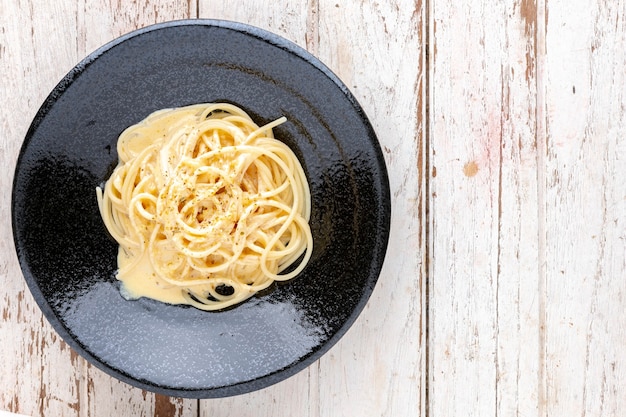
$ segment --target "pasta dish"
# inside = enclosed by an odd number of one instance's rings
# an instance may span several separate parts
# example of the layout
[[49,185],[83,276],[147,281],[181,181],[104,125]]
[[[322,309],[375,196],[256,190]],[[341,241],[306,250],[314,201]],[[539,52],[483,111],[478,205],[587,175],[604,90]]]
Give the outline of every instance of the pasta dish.
[[260,128],[241,108],[226,103],[209,103],[156,111],[139,123],[128,128],[120,136],[117,143],[119,163],[103,187],[96,190],[99,209],[106,228],[119,245],[117,278],[122,282],[122,294],[128,299],[147,297],[174,304],[187,304],[203,310],[218,310],[240,303],[273,283],[294,278],[304,269],[311,256],[313,241],[309,224],[311,201],[308,183],[303,168],[292,150],[273,136],[273,129],[287,120],[283,117]]

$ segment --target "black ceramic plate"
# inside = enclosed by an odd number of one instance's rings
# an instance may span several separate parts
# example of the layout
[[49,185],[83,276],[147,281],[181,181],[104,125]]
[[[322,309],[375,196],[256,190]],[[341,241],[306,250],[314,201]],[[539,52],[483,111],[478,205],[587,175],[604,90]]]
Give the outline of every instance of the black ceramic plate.
[[[27,133],[16,168],[12,199],[12,219],[17,253],[26,281],[42,311],[66,342],[95,366],[129,384],[167,395],[197,398],[229,396],[260,389],[284,379],[307,367],[337,342],[361,312],[377,281],[387,246],[390,209],[388,178],[377,138],[360,106],[339,79],[309,53],[276,35],[245,25],[224,21],[194,20],[165,23],[138,30],[102,47],[76,66],[57,86],[42,105]],[[312,229],[314,236],[314,256],[302,275],[226,311],[212,313],[145,299],[130,302],[121,297],[115,276],[117,246],[103,226],[97,208],[95,187],[107,179],[117,162],[116,141],[122,131],[157,109],[217,101],[232,102],[247,111],[260,125],[284,115],[289,121],[275,129],[275,134],[295,151],[307,173],[312,195]]]

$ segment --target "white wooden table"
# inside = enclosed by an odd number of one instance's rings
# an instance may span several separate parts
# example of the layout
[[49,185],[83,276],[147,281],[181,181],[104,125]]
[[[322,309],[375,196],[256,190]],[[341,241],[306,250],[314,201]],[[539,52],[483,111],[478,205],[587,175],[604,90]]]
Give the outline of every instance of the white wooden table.
[[[2,0],[0,7],[0,185],[0,410],[32,416],[201,416],[206,417],[325,416],[624,416],[626,405],[626,0],[385,0],[381,1],[271,0],[143,0],[139,1],[37,0]],[[128,386],[95,369],[63,343],[43,317],[25,285],[13,248],[10,219],[10,192],[16,158],[27,129],[41,102],[66,72],[91,51],[121,34],[156,22],[197,16],[235,20],[268,29],[301,45],[320,58],[345,82],[363,106],[378,134],[389,167],[393,213],[389,249],[380,280],[364,312],[343,339],[320,360],[292,378],[264,390],[232,398],[197,401],[159,396]]]

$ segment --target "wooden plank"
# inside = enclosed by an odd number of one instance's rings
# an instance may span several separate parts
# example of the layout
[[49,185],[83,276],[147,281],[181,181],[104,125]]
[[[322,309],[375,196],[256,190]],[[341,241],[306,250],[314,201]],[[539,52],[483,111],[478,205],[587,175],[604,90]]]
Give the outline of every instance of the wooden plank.
[[425,220],[425,134],[425,51],[426,26],[425,1],[370,2],[340,2],[319,0],[318,56],[338,75],[359,101],[371,121],[383,149],[389,172],[392,201],[391,235],[386,260],[377,286],[363,313],[344,337],[320,362],[320,416],[412,416],[425,415],[425,375],[423,371],[425,362]]
[[[4,239],[1,244],[0,272],[4,290],[2,297],[2,320],[0,324],[0,409],[33,416],[136,415],[173,415],[196,415],[197,401],[172,399],[147,393],[117,381],[89,365],[62,341],[42,316],[25,285],[14,254],[11,236],[10,213],[10,193],[2,193],[0,208],[2,216],[0,227]],[[0,178],[2,189],[10,190],[14,166],[21,143],[31,120],[45,97],[68,70],[87,54],[104,43],[132,29],[162,20],[187,17],[195,13],[195,2],[163,1],[145,3],[134,2],[127,4],[59,2],[4,2],[1,8],[0,53],[0,89],[11,102],[0,115],[1,165],[7,167]]]
[[[46,4],[36,8],[31,2],[13,3],[0,9],[2,25],[0,47],[0,85],[5,99],[10,97],[11,103],[0,115],[1,166],[5,167],[0,178],[2,190],[0,207],[1,213],[0,226],[2,235],[0,257],[3,288],[2,299],[2,319],[0,326],[0,409],[31,415],[77,416],[81,388],[76,382],[84,371],[84,365],[60,339],[45,320],[26,287],[17,262],[11,236],[10,193],[5,191],[12,188],[12,172],[23,137],[36,110],[55,83],[72,67],[75,60],[75,5],[63,4],[54,9]],[[68,26],[64,33],[54,26],[54,22]],[[59,366],[47,366],[50,362]]]
[[166,21],[190,18],[195,18],[197,13],[197,0],[151,0],[126,2],[128,1],[112,1],[100,3],[87,0],[81,0],[77,8],[76,18],[77,32],[77,48],[81,57],[110,41],[120,36],[136,29],[157,23]]
[[498,245],[496,305],[497,311],[496,356],[496,415],[513,415],[536,416],[542,412],[538,394],[543,384],[541,371],[541,305],[538,301],[538,291],[542,277],[540,273],[538,190],[537,165],[537,60],[542,58],[536,46],[542,28],[537,24],[537,8],[539,2],[522,0],[504,3],[504,38],[502,44],[501,74],[502,78],[501,128],[498,194]]
[[539,415],[538,399],[540,358],[539,305],[537,299],[539,273],[536,144],[536,4],[532,1],[509,0],[497,3],[482,1],[473,2],[439,1],[430,3],[430,138],[429,328],[429,414],[453,416]]
[[626,1],[620,0],[609,2],[549,0],[546,4],[545,118],[546,141],[543,148],[545,177],[545,292],[546,302],[545,317],[546,335],[545,358],[547,415],[609,416],[623,414],[626,404],[626,260],[626,192],[624,187],[626,148],[624,137],[626,129]]
[[198,0],[198,9],[200,18],[220,19],[234,21],[252,25],[277,34],[301,46],[306,48],[309,42],[307,28],[311,25],[315,26],[315,18],[316,0],[300,1],[291,0],[281,2],[266,0],[238,0],[230,2],[225,2],[217,0]]

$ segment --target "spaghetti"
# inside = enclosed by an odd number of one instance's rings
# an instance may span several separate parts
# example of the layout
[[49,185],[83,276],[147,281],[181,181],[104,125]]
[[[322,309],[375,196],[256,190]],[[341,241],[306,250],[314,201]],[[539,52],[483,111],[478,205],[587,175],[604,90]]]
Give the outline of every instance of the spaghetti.
[[200,104],[154,112],[141,122],[126,129],[117,141],[119,163],[103,187],[96,190],[101,216],[112,237],[119,243],[117,279],[122,280],[122,294],[129,299],[147,297],[174,304],[188,304],[203,310],[218,310],[240,303],[277,281],[291,280],[303,270],[311,256],[313,241],[309,223],[311,202],[308,184],[302,167],[291,149],[273,137],[273,128],[287,120],[283,117],[262,127],[257,126],[243,110],[230,104]]

